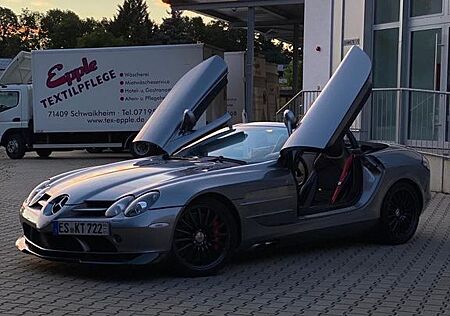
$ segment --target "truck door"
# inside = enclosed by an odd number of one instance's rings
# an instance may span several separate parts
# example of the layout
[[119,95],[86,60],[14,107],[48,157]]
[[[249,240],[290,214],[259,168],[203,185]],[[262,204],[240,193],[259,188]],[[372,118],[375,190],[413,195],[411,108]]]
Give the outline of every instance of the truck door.
[[14,90],[2,89],[0,92],[0,139],[6,131],[13,128],[21,128],[21,107],[19,106],[20,102],[20,91]]

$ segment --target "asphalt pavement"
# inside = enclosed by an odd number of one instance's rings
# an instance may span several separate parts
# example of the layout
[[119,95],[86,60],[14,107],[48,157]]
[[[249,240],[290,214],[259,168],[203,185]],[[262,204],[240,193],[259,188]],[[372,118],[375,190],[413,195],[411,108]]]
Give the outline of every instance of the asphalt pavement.
[[292,241],[239,253],[219,275],[205,278],[182,278],[174,276],[163,267],[128,267],[94,266],[49,262],[17,251],[14,245],[21,232],[18,217],[19,206],[33,187],[50,176],[73,169],[102,164],[130,158],[127,154],[90,154],[80,151],[59,153],[48,159],[41,159],[30,153],[22,160],[9,160],[0,148],[0,215],[0,315],[247,315],[450,315],[450,195],[434,194],[431,202],[421,219],[417,234],[409,243],[399,246],[382,246],[363,239],[331,236],[317,241]]

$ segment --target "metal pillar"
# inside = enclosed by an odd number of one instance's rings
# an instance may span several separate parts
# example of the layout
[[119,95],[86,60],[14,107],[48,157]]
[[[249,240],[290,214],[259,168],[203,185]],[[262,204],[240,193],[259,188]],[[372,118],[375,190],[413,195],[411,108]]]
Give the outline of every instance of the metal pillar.
[[299,30],[300,28],[298,24],[295,24],[294,27],[293,49],[293,91],[294,95],[298,93],[300,91],[299,88],[299,79],[298,81],[299,73],[299,46],[300,34]]
[[245,111],[244,116],[246,116],[246,122],[252,122],[253,107],[254,77],[254,45],[255,23],[255,7],[249,7],[247,14],[247,44],[246,65],[246,69],[245,73],[246,79],[246,90]]
[[[406,82],[404,65],[407,65],[407,45],[406,40],[408,37],[407,21],[408,11],[408,3],[404,0],[400,0],[400,14],[399,19],[400,23],[399,30],[399,34],[397,70],[397,87],[404,87]],[[397,98],[396,127],[397,125],[396,134],[396,141],[400,144],[406,144],[408,128],[407,119],[408,111],[405,105],[409,102],[403,102],[409,99],[409,94],[405,96],[400,90],[397,94]]]

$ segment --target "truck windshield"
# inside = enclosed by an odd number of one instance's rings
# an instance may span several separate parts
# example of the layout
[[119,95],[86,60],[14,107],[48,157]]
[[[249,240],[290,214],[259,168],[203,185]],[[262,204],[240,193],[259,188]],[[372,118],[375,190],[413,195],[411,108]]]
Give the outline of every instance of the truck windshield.
[[260,126],[250,127],[246,127],[226,128],[218,131],[207,137],[202,139],[186,148],[176,154],[177,157],[206,157],[210,156],[217,157],[221,157],[253,163],[266,161],[278,158],[281,149],[288,137],[286,128]]

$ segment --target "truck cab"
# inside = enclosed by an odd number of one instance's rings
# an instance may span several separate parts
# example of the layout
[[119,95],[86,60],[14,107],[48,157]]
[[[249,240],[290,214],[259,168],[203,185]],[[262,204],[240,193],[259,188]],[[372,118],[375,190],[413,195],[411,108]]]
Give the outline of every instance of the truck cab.
[[31,143],[30,134],[29,130],[32,118],[32,113],[31,58],[31,54],[27,52],[21,52],[13,59],[11,63],[5,71],[0,77],[0,145],[5,147],[9,157],[15,159],[22,158],[29,147]]
[[29,139],[27,139],[28,131],[32,115],[32,90],[31,85],[20,85],[15,84],[11,85],[0,85],[0,145],[4,146],[8,155],[12,158],[21,158],[25,153]]

